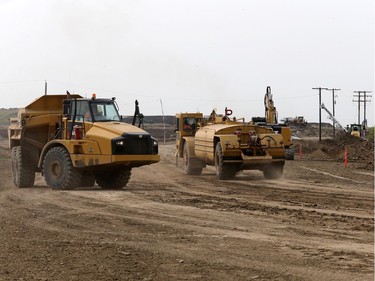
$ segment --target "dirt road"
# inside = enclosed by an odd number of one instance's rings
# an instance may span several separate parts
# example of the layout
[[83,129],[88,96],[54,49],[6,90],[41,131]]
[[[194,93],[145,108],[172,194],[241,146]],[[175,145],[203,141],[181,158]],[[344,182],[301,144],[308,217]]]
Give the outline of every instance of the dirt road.
[[234,181],[216,181],[213,169],[204,169],[202,176],[188,177],[175,164],[173,145],[161,145],[160,150],[162,162],[150,166],[134,169],[130,183],[124,191],[106,191],[96,188],[67,191],[52,191],[39,176],[35,188],[19,189],[12,186],[10,166],[6,148],[0,149],[0,280],[228,280],[374,280],[374,175],[372,171],[355,169],[351,162],[346,169],[342,163],[332,162],[297,160],[287,162],[282,180],[265,180],[261,172],[251,171],[238,175]]

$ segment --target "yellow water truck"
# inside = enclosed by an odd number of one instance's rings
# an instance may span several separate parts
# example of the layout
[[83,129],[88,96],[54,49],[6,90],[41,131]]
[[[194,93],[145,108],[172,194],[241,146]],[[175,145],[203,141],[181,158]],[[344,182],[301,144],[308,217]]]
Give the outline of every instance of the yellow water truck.
[[[176,113],[176,163],[178,163],[178,158],[182,158],[184,170],[187,175],[198,175],[202,173],[202,169],[208,165],[215,166],[217,178],[221,180],[233,179],[238,171],[245,170],[258,170],[263,171],[264,177],[270,179],[276,179],[282,176],[285,162],[285,152],[283,136],[274,132],[271,128],[260,126],[230,117],[232,111],[226,108],[224,115],[217,115],[215,109],[208,118],[204,118],[202,113]],[[190,123],[190,127],[185,125]]]

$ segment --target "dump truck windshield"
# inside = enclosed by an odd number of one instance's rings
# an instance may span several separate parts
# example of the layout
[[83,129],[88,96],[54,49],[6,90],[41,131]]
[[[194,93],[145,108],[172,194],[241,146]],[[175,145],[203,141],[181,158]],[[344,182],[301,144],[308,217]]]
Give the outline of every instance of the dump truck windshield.
[[[76,121],[80,122],[85,121],[91,122],[120,121],[120,117],[117,110],[115,103],[111,101],[98,101],[92,102],[85,100],[78,100],[72,104],[72,111],[71,109],[72,114],[76,114]],[[74,109],[76,105],[77,109]]]
[[93,117],[93,121],[119,121],[120,117],[114,103],[112,102],[94,102],[96,103],[91,103],[91,108]]

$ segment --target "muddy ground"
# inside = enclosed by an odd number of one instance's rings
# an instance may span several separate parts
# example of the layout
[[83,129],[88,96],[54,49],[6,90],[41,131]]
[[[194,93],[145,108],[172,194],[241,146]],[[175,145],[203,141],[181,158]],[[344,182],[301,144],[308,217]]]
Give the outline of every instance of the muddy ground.
[[296,161],[287,161],[282,180],[265,180],[260,171],[247,171],[238,175],[235,180],[217,181],[212,168],[204,169],[202,176],[189,177],[183,174],[182,169],[175,167],[174,144],[160,145],[161,163],[134,169],[131,180],[126,189],[119,191],[103,191],[98,187],[66,191],[55,191],[48,188],[42,178],[38,177],[34,188],[18,189],[12,185],[10,164],[6,142],[2,141],[0,151],[0,280],[232,280],[374,280],[374,171],[365,168],[365,162],[349,162],[346,169],[341,160],[326,159],[322,161],[310,156],[307,149],[301,160],[296,154]]

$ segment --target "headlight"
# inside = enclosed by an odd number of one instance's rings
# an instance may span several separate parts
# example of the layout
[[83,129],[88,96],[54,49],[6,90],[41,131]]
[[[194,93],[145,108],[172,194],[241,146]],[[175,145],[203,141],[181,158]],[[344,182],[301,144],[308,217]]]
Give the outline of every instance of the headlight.
[[123,140],[118,140],[117,142],[116,140],[116,145],[119,146],[124,146],[124,144],[125,144]]
[[152,154],[156,155],[157,153],[158,155],[158,143],[157,139],[156,139],[152,137]]

